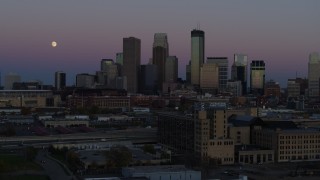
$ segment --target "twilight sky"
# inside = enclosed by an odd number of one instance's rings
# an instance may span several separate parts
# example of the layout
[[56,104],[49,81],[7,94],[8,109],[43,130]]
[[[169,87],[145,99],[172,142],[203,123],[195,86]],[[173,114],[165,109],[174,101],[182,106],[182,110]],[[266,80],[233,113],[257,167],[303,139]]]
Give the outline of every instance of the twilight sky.
[[[52,84],[54,80],[54,72],[60,70],[67,72],[67,85],[75,84],[75,73],[94,73],[98,70],[101,58],[110,58],[115,59],[115,54],[122,51],[122,38],[132,36],[141,39],[142,49],[142,64],[145,64],[152,55],[153,34],[159,32],[167,33],[169,43],[170,55],[176,55],[179,60],[179,76],[185,78],[185,66],[190,58],[191,36],[189,32],[200,24],[200,28],[205,32],[205,56],[227,56],[231,66],[234,53],[244,53],[248,55],[249,60],[265,60],[267,80],[273,79],[285,86],[287,78],[294,78],[297,71],[298,77],[307,77],[307,65],[309,52],[320,51],[320,0],[270,0],[266,1],[246,0],[237,1],[233,0],[163,0],[159,1],[145,0],[34,0],[27,1],[14,0],[1,0],[0,5],[0,69],[2,77],[9,72],[14,72],[21,75],[23,81],[40,80],[48,84]],[[57,41],[58,45],[55,49],[51,47],[51,41]]]

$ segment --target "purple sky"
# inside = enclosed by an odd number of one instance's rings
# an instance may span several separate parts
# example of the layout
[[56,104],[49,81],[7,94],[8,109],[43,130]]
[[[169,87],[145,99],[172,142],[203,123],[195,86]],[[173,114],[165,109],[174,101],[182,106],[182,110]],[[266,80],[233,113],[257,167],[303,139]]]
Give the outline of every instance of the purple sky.
[[[21,75],[23,81],[38,79],[46,83],[53,84],[54,72],[60,70],[67,72],[68,85],[74,84],[76,73],[93,73],[99,69],[100,58],[115,58],[115,54],[122,51],[122,38],[132,36],[140,38],[142,43],[142,64],[146,63],[152,55],[152,45],[154,33],[163,32],[168,34],[170,55],[176,55],[179,59],[179,76],[185,78],[185,66],[190,58],[190,31],[200,24],[201,29],[205,31],[206,56],[227,56],[231,66],[234,53],[246,53],[250,61],[254,59],[261,59],[266,61],[266,73],[267,79],[273,79],[280,82],[283,87],[288,78],[294,78],[297,72],[299,77],[307,77],[307,71],[308,53],[315,51],[320,51],[320,0],[270,0],[266,1],[246,0],[237,1],[227,0],[203,0],[199,1],[189,0],[163,0],[159,1],[141,0],[56,0],[52,1],[43,0],[20,1],[16,0],[1,0],[0,5],[0,69],[2,77],[9,72],[14,72]],[[51,41],[57,41],[59,45],[55,48],[50,47]]]

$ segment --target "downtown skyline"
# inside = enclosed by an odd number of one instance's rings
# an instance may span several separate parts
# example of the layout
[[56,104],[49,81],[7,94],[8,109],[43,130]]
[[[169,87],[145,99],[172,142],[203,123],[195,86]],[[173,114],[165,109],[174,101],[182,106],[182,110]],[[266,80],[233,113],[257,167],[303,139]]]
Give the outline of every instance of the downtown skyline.
[[[50,2],[34,1],[30,2],[6,1],[0,3],[0,21],[2,28],[0,35],[0,59],[1,63],[0,70],[2,77],[10,72],[18,73],[26,81],[38,79],[47,84],[54,84],[54,73],[61,70],[67,73],[67,85],[75,84],[75,75],[79,73],[87,73],[94,74],[99,68],[100,60],[104,58],[115,60],[116,53],[122,52],[122,38],[132,36],[141,39],[141,64],[146,64],[152,56],[152,48],[154,33],[167,33],[170,50],[169,56],[175,55],[179,60],[179,77],[185,78],[185,66],[191,58],[191,41],[190,32],[199,25],[206,35],[205,46],[205,57],[229,57],[229,68],[233,62],[233,54],[240,53],[248,55],[248,61],[260,59],[266,62],[266,80],[273,79],[285,87],[288,78],[303,77],[307,77],[308,57],[311,52],[320,52],[320,23],[317,19],[320,15],[320,2],[310,0],[302,2],[298,1],[278,1],[258,2],[247,0],[242,2],[222,1],[204,1],[200,4],[196,2],[188,1],[184,3],[166,1],[156,2],[141,1],[137,2],[123,1],[95,1],[91,2],[81,1],[60,1]],[[54,49],[51,45],[51,41],[57,41],[58,45]]]

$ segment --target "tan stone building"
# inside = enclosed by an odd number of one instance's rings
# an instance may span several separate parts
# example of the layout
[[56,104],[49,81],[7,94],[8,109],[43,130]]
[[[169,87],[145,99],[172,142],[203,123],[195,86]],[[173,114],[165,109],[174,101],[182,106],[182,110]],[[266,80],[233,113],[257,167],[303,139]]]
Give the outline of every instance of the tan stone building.
[[305,161],[320,161],[320,131],[313,129],[299,129],[295,127],[293,122],[273,121],[275,122],[266,122],[266,125],[260,126],[255,126],[252,133],[252,139],[254,143],[266,148],[273,149],[275,152],[275,161],[280,162]]
[[198,111],[195,124],[195,151],[196,155],[202,159],[208,159],[206,158],[214,159],[219,164],[234,164],[234,141],[227,137],[227,123],[226,110],[220,109],[222,110],[218,110],[202,111]]
[[200,70],[200,88],[205,89],[218,89],[219,87],[219,68],[217,64],[211,63],[206,63],[205,65],[204,63]]
[[50,90],[0,90],[0,106],[5,107],[5,106],[22,107],[33,107],[31,108],[38,107],[56,107],[61,101],[60,95],[54,95],[52,91]]

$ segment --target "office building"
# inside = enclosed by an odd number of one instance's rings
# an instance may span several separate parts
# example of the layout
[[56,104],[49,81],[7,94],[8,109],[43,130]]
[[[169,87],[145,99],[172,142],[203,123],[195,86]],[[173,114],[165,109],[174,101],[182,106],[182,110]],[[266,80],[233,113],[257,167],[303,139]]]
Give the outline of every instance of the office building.
[[118,65],[114,63],[115,62],[111,59],[102,59],[101,62],[101,71],[98,71],[96,72],[97,76],[97,82],[101,85],[105,86],[107,88],[116,88],[116,79],[119,75],[118,70]]
[[4,81],[4,89],[7,90],[12,90],[13,84],[13,83],[18,82],[22,81],[21,80],[21,79],[20,75],[14,73],[10,73],[6,75],[5,74]]
[[175,56],[168,56],[165,63],[165,82],[176,83],[178,78],[178,58]]
[[0,90],[0,100],[1,98],[0,105],[2,107],[28,107],[32,108],[41,107],[56,107],[61,103],[61,99],[60,95],[54,94],[52,90]]
[[158,119],[158,134],[159,142],[164,145],[165,145],[179,154],[189,153],[193,153],[194,151],[194,123],[195,123],[194,119],[190,116],[186,116],[185,114],[177,112],[159,112],[157,113]]
[[267,96],[273,96],[278,98],[279,99],[281,95],[280,91],[281,89],[279,83],[272,80],[271,80],[267,82],[266,82],[264,90],[264,95]]
[[165,83],[165,75],[166,69],[165,71],[166,60],[169,54],[169,47],[167,39],[167,34],[165,33],[157,33],[154,35],[153,50],[153,59],[152,57],[153,64],[157,65],[158,71],[158,85],[159,89],[162,89],[162,85],[164,81]]
[[263,95],[265,82],[265,62],[262,60],[253,60],[250,65],[250,87],[251,93],[255,94],[256,95]]
[[94,88],[95,86],[95,76],[93,75],[88,74],[84,73],[80,74],[77,74],[76,77],[76,87],[89,88]]
[[123,38],[123,76],[126,76],[127,80],[127,91],[130,93],[137,93],[138,91],[140,69],[141,59],[141,40],[137,38],[133,37],[128,37],[130,38]]
[[237,96],[242,96],[243,92],[242,94],[243,87],[242,89],[242,82],[240,81],[235,81],[231,80],[227,82],[227,87],[226,91],[232,93],[232,96],[239,97]]
[[149,64],[145,65],[141,65],[141,76],[140,80],[141,80],[140,84],[141,90],[140,92],[144,94],[156,94],[158,91],[158,72],[157,65],[152,64]]
[[308,70],[308,81],[309,99],[311,101],[319,101],[319,95],[320,87],[319,89],[320,83],[319,84],[320,78],[320,57],[318,52],[314,52],[309,55]]
[[217,64],[213,63],[204,63],[200,69],[200,88],[204,91],[217,92],[219,87],[219,68]]
[[194,30],[191,31],[191,84],[194,85],[200,85],[200,67],[201,69],[203,62],[204,64],[205,42],[205,35],[204,31],[194,29]]
[[242,93],[245,94],[247,93],[247,63],[248,65],[247,55],[241,54],[234,54],[234,60],[231,71],[231,80],[236,81],[241,81],[242,87]]
[[57,71],[59,72],[55,72],[55,88],[56,90],[60,90],[66,87],[66,73],[61,71]]
[[253,126],[252,133],[252,143],[255,144],[260,145],[261,147],[274,150],[275,154],[275,162],[286,162],[309,161],[320,161],[320,156],[319,151],[320,143],[319,139],[320,137],[320,133],[318,130],[311,128],[305,128],[301,129],[296,126],[292,121],[266,121],[262,124],[258,124]]
[[206,63],[211,64],[216,64],[218,66],[219,72],[218,76],[219,86],[219,92],[223,92],[225,91],[227,87],[228,75],[228,58],[226,57],[208,57]]
[[123,65],[123,53],[122,52],[120,53],[116,53],[116,63],[122,65]]
[[207,158],[213,159],[218,164],[234,164],[234,140],[228,137],[227,130],[227,112],[225,108],[215,107],[210,107],[204,109],[202,108],[207,106],[201,102],[201,108],[197,112],[195,123],[195,152],[196,156],[203,160]]
[[191,61],[189,61],[189,62],[186,66],[186,82],[187,84],[191,84]]
[[302,96],[306,95],[306,90],[308,87],[308,81],[307,79],[297,78],[295,79],[288,79],[287,84],[287,90],[288,92],[287,97],[290,98],[296,98],[300,96],[301,94]]

